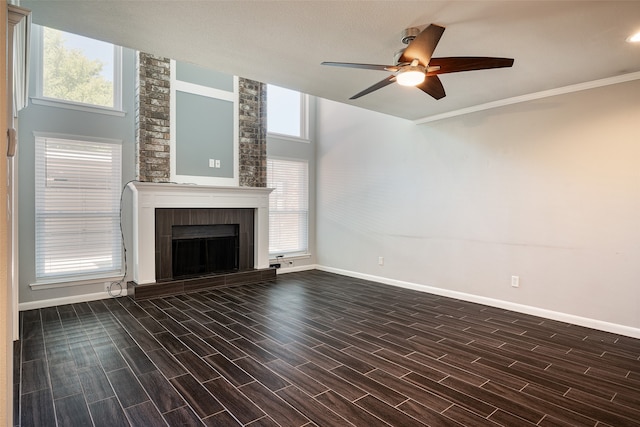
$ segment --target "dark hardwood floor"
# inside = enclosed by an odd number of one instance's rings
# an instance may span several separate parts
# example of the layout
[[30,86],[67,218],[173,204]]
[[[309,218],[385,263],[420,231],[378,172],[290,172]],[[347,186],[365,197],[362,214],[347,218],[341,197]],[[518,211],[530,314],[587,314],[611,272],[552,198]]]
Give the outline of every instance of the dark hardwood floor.
[[640,426],[640,340],[475,304],[317,271],[280,275],[277,281],[139,301],[120,298],[21,312],[21,340],[15,345],[15,423],[24,426],[197,426],[424,426]]

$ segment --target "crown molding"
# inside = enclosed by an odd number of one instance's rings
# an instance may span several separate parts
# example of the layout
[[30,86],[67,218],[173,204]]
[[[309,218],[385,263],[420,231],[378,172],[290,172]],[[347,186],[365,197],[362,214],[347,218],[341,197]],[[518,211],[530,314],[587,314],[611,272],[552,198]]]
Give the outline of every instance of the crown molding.
[[471,113],[495,108],[539,99],[575,92],[606,86],[630,81],[640,79],[640,72],[635,72],[618,76],[591,81],[533,93],[504,99],[474,106],[422,118],[413,121],[415,125],[428,123]]

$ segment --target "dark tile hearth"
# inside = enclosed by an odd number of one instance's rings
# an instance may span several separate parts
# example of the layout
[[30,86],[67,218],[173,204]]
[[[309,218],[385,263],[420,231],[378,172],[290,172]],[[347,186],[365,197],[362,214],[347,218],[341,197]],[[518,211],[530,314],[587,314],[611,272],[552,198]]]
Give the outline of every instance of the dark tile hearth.
[[228,286],[234,286],[251,284],[268,281],[276,279],[276,271],[273,267],[264,269],[255,269],[230,273],[218,274],[195,278],[172,280],[167,280],[160,282],[139,285],[134,282],[128,282],[127,287],[128,295],[134,299],[138,300],[180,294]]
[[513,312],[318,271],[285,274],[272,281],[137,300],[126,297],[21,312],[21,340],[14,345],[15,425],[28,426],[302,426],[640,426],[640,340]]

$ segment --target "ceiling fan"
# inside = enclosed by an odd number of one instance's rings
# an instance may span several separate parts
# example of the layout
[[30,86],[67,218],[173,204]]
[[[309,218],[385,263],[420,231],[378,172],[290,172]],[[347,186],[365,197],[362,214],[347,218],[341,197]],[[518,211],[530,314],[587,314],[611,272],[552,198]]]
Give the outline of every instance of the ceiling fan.
[[322,62],[323,65],[393,72],[390,76],[360,92],[348,99],[356,99],[395,82],[407,86],[415,86],[437,100],[446,96],[444,88],[438,75],[448,73],[486,69],[509,67],[513,65],[514,59],[510,58],[482,57],[451,57],[433,58],[432,55],[445,29],[433,23],[420,32],[417,28],[408,28],[403,33],[402,42],[408,46],[396,54],[395,65],[383,65],[337,62]]

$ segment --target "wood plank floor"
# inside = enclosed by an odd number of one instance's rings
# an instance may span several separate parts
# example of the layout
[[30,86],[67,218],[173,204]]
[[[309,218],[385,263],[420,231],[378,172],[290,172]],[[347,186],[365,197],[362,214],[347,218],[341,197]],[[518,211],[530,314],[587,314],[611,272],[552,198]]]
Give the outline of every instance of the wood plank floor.
[[640,340],[512,312],[317,271],[280,275],[277,281],[135,302],[127,297],[21,312],[21,339],[15,346],[15,421],[20,426],[239,426],[534,426],[640,426]]

